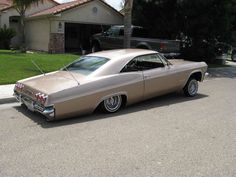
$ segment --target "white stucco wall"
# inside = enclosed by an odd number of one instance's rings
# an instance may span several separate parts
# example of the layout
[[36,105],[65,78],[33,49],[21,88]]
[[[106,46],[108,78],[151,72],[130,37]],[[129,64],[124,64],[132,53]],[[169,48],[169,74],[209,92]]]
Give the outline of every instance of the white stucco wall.
[[1,15],[0,18],[1,18],[0,22],[1,22],[0,26],[3,27],[5,24],[8,28],[9,26],[9,17],[14,16],[19,16],[18,12],[13,8],[11,8],[6,10],[5,10],[1,12],[0,11]]
[[42,19],[37,19],[31,20],[26,22],[26,40],[27,48],[33,50],[48,51],[49,42],[50,34],[50,23],[48,19],[46,18]]
[[[59,14],[55,17],[51,18],[52,23],[51,26],[51,31],[54,33],[64,33],[64,24],[65,22],[70,23],[74,23],[93,24],[114,25],[119,24],[123,24],[123,16],[115,12],[110,8],[103,4],[102,2],[96,0],[80,6],[79,7],[68,10]],[[61,23],[63,27],[62,29],[58,29],[59,23]],[[96,7],[96,11],[95,13],[95,9]]]
[[[56,3],[52,1],[48,0],[44,0],[44,3],[40,3],[42,2],[32,4],[30,8],[28,8],[26,12],[26,16],[40,11],[44,9],[47,9],[52,7],[56,5]],[[9,26],[9,17],[14,16],[19,16],[19,14],[14,8],[10,8],[5,10],[1,12],[0,13],[0,27],[1,27],[5,24],[8,28]]]

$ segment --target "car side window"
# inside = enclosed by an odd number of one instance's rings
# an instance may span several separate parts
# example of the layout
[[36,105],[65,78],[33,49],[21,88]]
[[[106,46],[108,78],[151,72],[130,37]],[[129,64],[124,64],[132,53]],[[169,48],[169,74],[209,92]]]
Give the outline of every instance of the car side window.
[[163,56],[164,55],[159,53],[158,56],[163,60],[161,61],[165,64],[163,65],[171,65],[171,63]]
[[128,72],[141,71],[148,70],[152,69],[165,67],[164,63],[162,62],[161,57],[157,54],[152,54],[150,55],[146,55],[137,57],[130,61],[121,71],[122,72]]
[[120,71],[123,72],[131,72],[138,71],[142,71],[142,68],[139,68],[137,64],[138,63],[138,59],[136,58],[132,60],[127,64],[126,64],[122,70]]
[[109,29],[108,30],[106,33],[107,33],[107,36],[113,37],[117,37],[119,34],[120,28],[115,26],[114,26]]
[[144,70],[148,70],[152,69],[165,67],[165,66],[160,57],[158,54],[150,54],[152,55],[147,55],[138,57],[138,63],[139,67],[143,68],[141,69]]

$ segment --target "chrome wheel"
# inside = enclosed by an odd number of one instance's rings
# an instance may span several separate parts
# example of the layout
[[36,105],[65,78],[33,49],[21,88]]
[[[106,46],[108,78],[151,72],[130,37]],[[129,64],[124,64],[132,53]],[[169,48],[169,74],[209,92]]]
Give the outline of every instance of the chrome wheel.
[[195,96],[197,94],[198,88],[198,82],[194,79],[190,81],[188,87],[188,91],[190,96]]
[[192,78],[190,78],[183,90],[184,90],[185,95],[191,97],[193,97],[197,94],[198,90],[198,81],[196,79]]
[[119,95],[115,96],[113,96],[103,101],[105,111],[110,112],[108,113],[113,113],[119,110],[122,104],[122,97]]

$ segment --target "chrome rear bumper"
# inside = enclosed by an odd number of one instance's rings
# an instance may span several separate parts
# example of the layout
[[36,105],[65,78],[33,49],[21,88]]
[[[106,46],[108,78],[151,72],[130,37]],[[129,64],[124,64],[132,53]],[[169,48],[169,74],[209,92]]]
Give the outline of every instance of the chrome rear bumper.
[[18,102],[19,102],[25,105],[29,110],[33,112],[37,112],[43,115],[49,120],[51,120],[55,118],[55,111],[54,106],[49,106],[45,107],[40,104],[36,102],[30,98],[24,95],[20,94],[19,95],[16,91],[13,95],[14,95]]

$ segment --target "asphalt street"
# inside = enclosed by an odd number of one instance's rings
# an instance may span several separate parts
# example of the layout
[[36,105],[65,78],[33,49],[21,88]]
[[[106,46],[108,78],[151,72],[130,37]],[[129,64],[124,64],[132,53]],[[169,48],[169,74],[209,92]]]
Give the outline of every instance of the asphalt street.
[[109,115],[99,113],[51,123],[45,122],[41,116],[30,112],[16,103],[12,104],[5,104],[0,106],[0,177],[7,177],[105,177],[111,176],[120,177],[236,177],[236,77],[226,77],[211,78],[200,84],[199,95],[194,98],[186,98],[180,93],[175,93],[150,100],[128,107],[115,114]]

